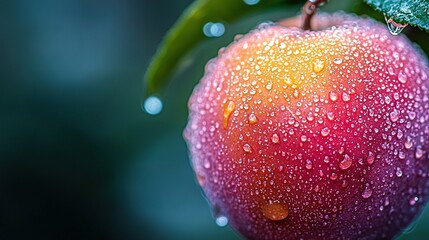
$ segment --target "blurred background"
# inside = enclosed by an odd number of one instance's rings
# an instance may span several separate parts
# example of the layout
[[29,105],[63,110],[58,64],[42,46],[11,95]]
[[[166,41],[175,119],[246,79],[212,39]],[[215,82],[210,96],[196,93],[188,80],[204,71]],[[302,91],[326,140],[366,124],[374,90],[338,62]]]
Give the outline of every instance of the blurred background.
[[[16,0],[0,2],[0,75],[0,239],[235,239],[239,238],[227,227],[221,228],[217,226],[194,178],[182,133],[187,121],[187,100],[195,84],[202,75],[205,62],[216,54],[217,49],[228,44],[236,33],[244,33],[265,19],[277,19],[298,14],[299,6],[286,9],[273,9],[266,13],[250,16],[236,24],[227,27],[224,35],[216,39],[211,39],[198,46],[187,58],[186,64],[193,67],[183,66],[177,73],[163,100],[165,110],[155,117],[147,114],[141,109],[143,74],[163,35],[192,0],[162,0],[158,1],[120,0],[42,0],[35,1]],[[424,215],[412,232],[403,235],[402,239],[417,239],[429,234],[429,213]],[[323,10],[343,9],[353,1],[332,0]],[[416,39],[425,40],[429,35],[418,33]]]

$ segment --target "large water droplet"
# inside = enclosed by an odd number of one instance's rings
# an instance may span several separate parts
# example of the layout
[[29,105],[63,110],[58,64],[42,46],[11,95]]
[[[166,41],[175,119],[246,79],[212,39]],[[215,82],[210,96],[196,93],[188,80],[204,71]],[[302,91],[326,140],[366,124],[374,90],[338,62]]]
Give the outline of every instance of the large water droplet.
[[264,216],[270,220],[275,221],[279,221],[287,218],[287,217],[289,213],[288,206],[287,204],[273,203],[272,204],[268,204],[263,206],[262,208],[262,212]]
[[407,136],[406,139],[405,143],[404,141],[404,146],[406,149],[410,149],[413,145],[412,140],[410,136]]
[[409,113],[408,111],[408,115],[410,119],[410,120],[414,120],[416,117],[416,113],[412,111],[410,111]]
[[399,118],[399,112],[396,110],[393,111],[389,114],[390,118],[390,119],[392,122],[396,122]]
[[396,170],[396,175],[397,177],[401,177],[403,174],[402,170],[400,170],[402,169],[398,167]]
[[228,221],[229,221],[227,217],[222,215],[217,217],[216,217],[215,221],[218,226],[220,227],[224,227],[228,225]]
[[235,109],[235,105],[233,101],[229,101],[225,108],[224,109],[224,114],[223,112],[224,120],[224,128],[226,129],[228,126],[228,122],[231,114]]
[[266,86],[266,89],[269,90],[271,90],[273,85],[274,84],[270,81],[269,80]]
[[246,152],[251,152],[251,146],[250,145],[246,143],[246,144],[243,145],[243,150]]
[[340,58],[335,58],[334,61],[334,63],[338,65],[342,63],[342,59]]
[[349,155],[345,154],[343,159],[344,160],[340,161],[339,165],[340,169],[345,170],[349,168],[352,164],[352,160]]
[[258,120],[255,114],[253,113],[251,113],[248,118],[250,124],[255,124],[259,121]]
[[373,164],[375,159],[375,156],[371,151],[368,153],[367,162],[370,166],[371,165]]
[[416,148],[415,155],[416,159],[420,159],[424,154],[424,152],[422,148],[422,146],[418,145]]
[[386,15],[384,15],[387,25],[387,26],[389,30],[392,35],[397,35],[402,32],[402,30],[409,24],[402,24],[396,23],[393,19],[389,18],[389,20]]
[[338,99],[338,95],[333,91],[331,91],[330,90],[329,97],[332,101],[336,101]]
[[332,112],[327,112],[327,115],[328,119],[332,121],[334,118],[334,113]]
[[402,83],[406,83],[407,79],[407,77],[402,71],[400,72],[399,72],[398,76],[398,80]]
[[153,96],[152,96],[148,98],[147,98],[144,103],[144,109],[148,114],[152,115],[156,115],[160,113],[162,111],[163,105],[162,101],[157,97]]

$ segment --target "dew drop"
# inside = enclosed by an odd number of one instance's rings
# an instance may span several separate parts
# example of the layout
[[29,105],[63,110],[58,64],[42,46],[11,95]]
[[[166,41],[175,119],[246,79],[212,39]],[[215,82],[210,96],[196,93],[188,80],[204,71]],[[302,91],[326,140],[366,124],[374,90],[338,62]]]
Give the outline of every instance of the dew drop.
[[345,154],[343,159],[344,160],[340,161],[339,165],[340,169],[345,170],[349,168],[352,164],[352,160],[349,155]]
[[327,112],[327,115],[328,119],[332,121],[334,118],[334,113],[332,112]]
[[321,135],[325,137],[329,135],[330,131],[331,130],[327,127],[323,128],[321,131]]
[[366,186],[363,192],[362,191],[362,196],[365,200],[366,199],[370,198],[373,192],[373,191],[369,185],[366,185]]
[[342,59],[340,58],[335,58],[334,61],[334,63],[338,65],[342,63]]
[[369,165],[372,165],[374,163],[375,157],[374,153],[373,153],[370,151],[369,150],[368,156],[366,160]]
[[279,136],[277,134],[273,134],[271,138],[271,141],[274,143],[278,143],[279,141]]
[[306,164],[305,165],[306,169],[310,170],[310,168],[311,170],[313,166],[311,160],[307,159],[309,160],[306,160]]
[[398,78],[399,82],[404,83],[408,82],[407,81],[407,76],[401,71],[400,73],[399,71]]
[[284,82],[288,85],[292,85],[293,81],[291,77],[287,76],[284,77]]
[[304,135],[301,136],[301,141],[303,142],[307,141],[307,137]]
[[202,172],[196,171],[196,176],[198,183],[200,186],[204,186],[206,181],[206,180],[205,176],[201,173]]
[[255,114],[253,113],[251,113],[248,117],[249,123],[251,124],[255,124],[259,121],[258,120]]
[[243,150],[246,152],[251,152],[251,146],[250,145],[246,143],[246,144],[243,145]]
[[317,73],[321,72],[323,70],[324,66],[324,61],[319,59],[316,59],[313,63],[313,71]]
[[217,217],[216,217],[215,221],[216,223],[219,227],[223,227],[227,226],[229,221],[227,217],[222,215]]
[[390,119],[392,122],[396,122],[399,118],[399,112],[396,110],[393,111],[389,114],[390,118]]
[[350,101],[350,95],[348,93],[344,92],[342,94],[342,98],[344,102],[346,102]]
[[156,115],[160,113],[162,111],[163,105],[162,101],[157,97],[153,96],[151,96],[146,99],[144,103],[144,109],[148,114],[152,115]]
[[274,221],[278,221],[286,219],[288,217],[289,213],[288,205],[287,204],[273,203],[271,204],[267,204],[262,207],[262,212],[264,216],[265,217],[270,220]]
[[235,103],[233,101],[229,101],[225,108],[224,109],[224,114],[223,112],[224,120],[224,127],[226,130],[228,126],[228,122],[231,114],[235,109]]
[[410,149],[413,145],[412,140],[410,136],[407,136],[406,139],[405,143],[404,141],[404,146],[406,149]]
[[416,159],[420,159],[424,154],[424,152],[421,146],[419,144],[416,148],[415,155]]
[[402,177],[403,173],[401,169],[401,168],[398,167],[396,170],[396,176],[398,177]]
[[333,101],[337,101],[338,97],[338,96],[334,91],[330,91],[329,98]]
[[397,35],[409,24],[401,24],[397,23],[392,19],[388,19],[386,15],[384,15],[388,28],[388,29],[392,35]]
[[403,131],[402,130],[398,130],[397,134],[397,138],[400,139],[403,137]]

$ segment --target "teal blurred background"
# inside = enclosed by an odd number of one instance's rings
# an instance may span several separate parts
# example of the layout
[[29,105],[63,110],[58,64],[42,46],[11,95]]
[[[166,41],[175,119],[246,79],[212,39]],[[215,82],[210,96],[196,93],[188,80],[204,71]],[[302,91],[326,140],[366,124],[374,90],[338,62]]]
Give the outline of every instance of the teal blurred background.
[[[227,45],[236,33],[246,32],[265,18],[277,19],[298,13],[299,7],[272,10],[266,15],[255,15],[227,28],[224,36],[205,42],[189,55],[164,96],[165,110],[158,116],[148,116],[141,110],[142,76],[163,35],[192,0],[139,1],[135,0],[15,0],[0,2],[0,59],[1,63],[0,104],[0,239],[235,239],[239,239],[230,229],[217,227],[211,215],[210,210],[197,185],[190,165],[182,132],[187,120],[187,100],[195,83],[203,74],[204,62],[214,56],[219,47]],[[404,239],[420,239],[429,234],[429,215],[426,214],[411,234],[404,235]],[[325,10],[341,9],[352,1],[332,0]]]

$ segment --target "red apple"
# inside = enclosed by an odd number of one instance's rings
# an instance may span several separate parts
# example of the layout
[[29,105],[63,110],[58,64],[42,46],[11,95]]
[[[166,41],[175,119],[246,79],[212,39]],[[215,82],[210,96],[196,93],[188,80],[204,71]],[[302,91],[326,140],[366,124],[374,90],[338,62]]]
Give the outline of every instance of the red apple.
[[429,145],[429,65],[421,51],[403,36],[392,36],[384,25],[368,19],[342,14],[315,16],[313,31],[304,31],[297,27],[297,19],[275,24],[264,24],[221,51],[218,57],[207,64],[205,75],[194,91],[189,102],[190,115],[185,135],[198,181],[217,215],[226,216],[233,228],[248,239],[370,239],[391,238],[399,233],[415,219],[427,202],[429,189],[429,162],[427,153]]

